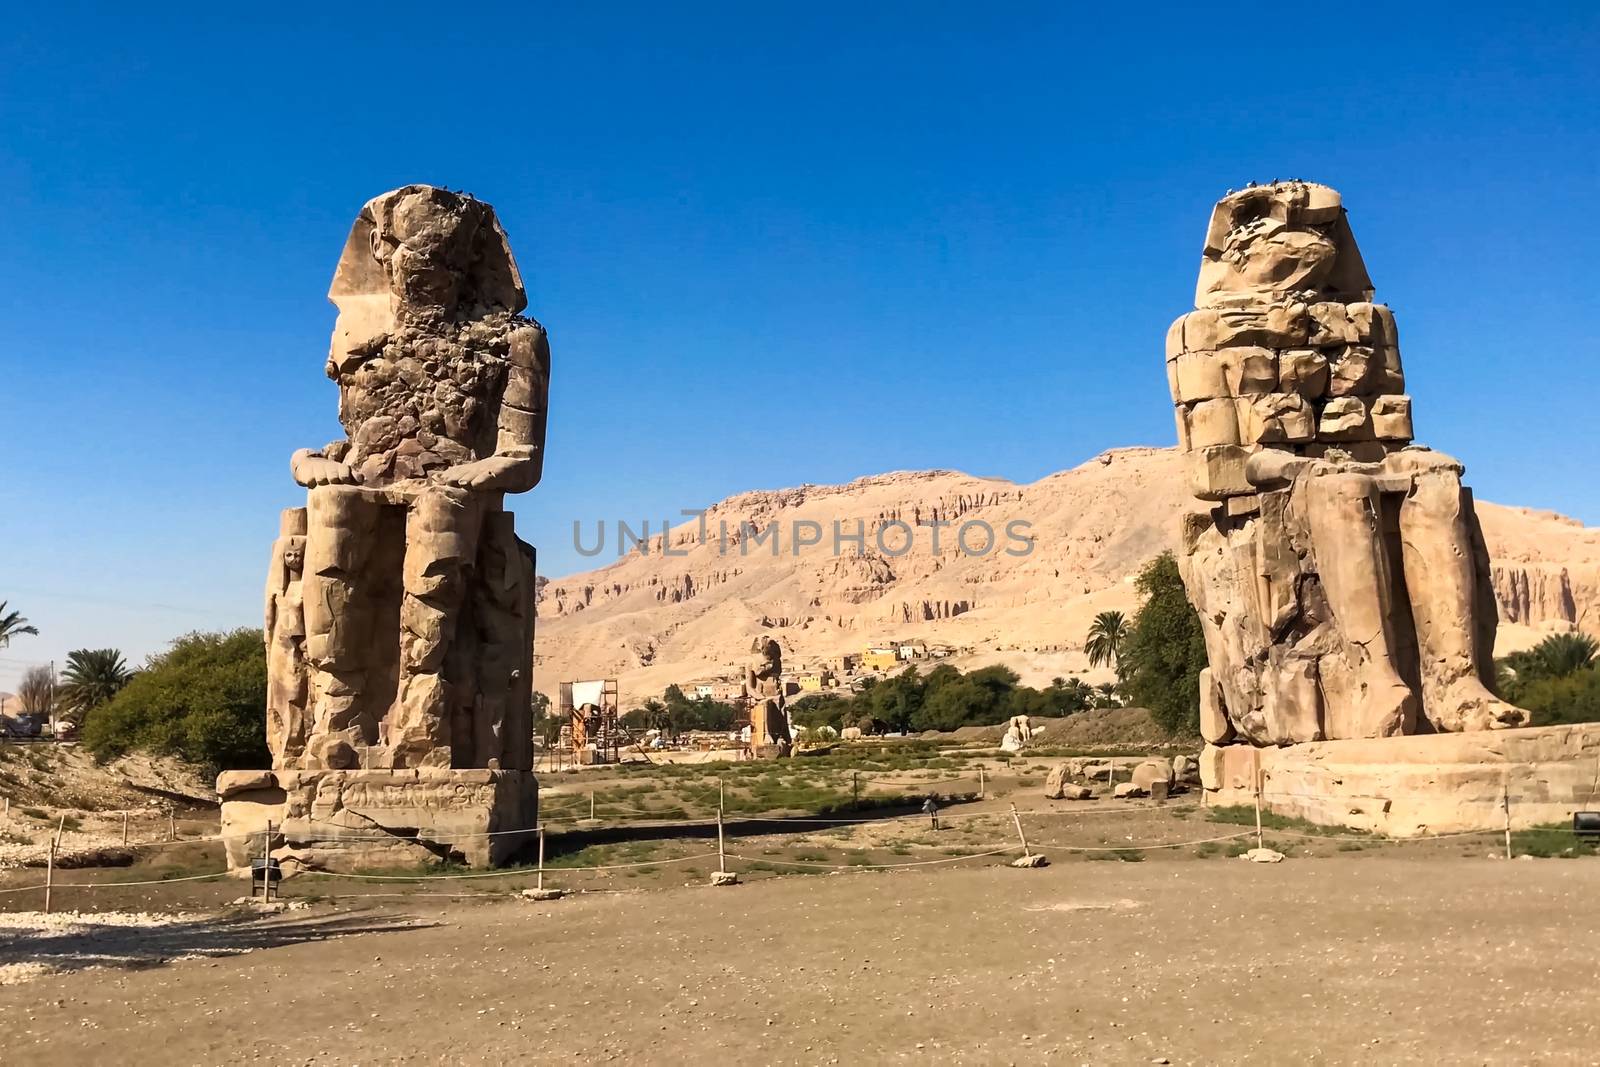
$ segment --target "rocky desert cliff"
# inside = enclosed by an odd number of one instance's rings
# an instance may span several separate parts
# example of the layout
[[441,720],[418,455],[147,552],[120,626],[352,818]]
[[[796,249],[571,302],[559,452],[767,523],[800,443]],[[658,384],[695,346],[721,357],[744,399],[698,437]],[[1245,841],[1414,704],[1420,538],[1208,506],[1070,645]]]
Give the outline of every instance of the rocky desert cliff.
[[[1191,503],[1176,450],[1140,447],[1110,450],[1078,466],[1027,485],[944,470],[879,474],[848,483],[742,493],[708,508],[703,527],[693,519],[672,529],[665,554],[659,533],[619,560],[616,529],[607,525],[606,566],[540,584],[535,685],[552,696],[559,680],[618,677],[625,706],[659,693],[666,684],[742,670],[756,634],[772,634],[784,645],[786,667],[860,649],[873,639],[918,638],[964,650],[954,661],[964,667],[1005,662],[1033,685],[1074,673],[1098,681],[1079,651],[1088,622],[1100,610],[1137,608],[1133,579],[1142,564],[1175,542],[1178,514]],[[1550,630],[1576,627],[1600,634],[1600,531],[1558,514],[1479,501],[1478,510],[1491,555],[1500,617],[1499,653],[1526,647]],[[984,526],[969,527],[963,548],[956,539],[962,525],[978,521],[994,531],[995,544],[985,552]],[[752,541],[744,528],[765,532],[777,523],[777,554],[770,535]],[[820,542],[795,548],[794,533]],[[597,533],[590,527],[581,536],[591,548]]]

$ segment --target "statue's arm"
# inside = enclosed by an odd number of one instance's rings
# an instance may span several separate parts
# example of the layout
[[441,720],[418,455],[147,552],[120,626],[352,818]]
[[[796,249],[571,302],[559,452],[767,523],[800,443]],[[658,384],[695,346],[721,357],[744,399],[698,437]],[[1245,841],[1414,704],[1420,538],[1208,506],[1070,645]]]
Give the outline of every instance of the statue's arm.
[[444,474],[445,481],[458,487],[516,493],[532,489],[541,480],[546,428],[550,355],[545,330],[534,322],[518,329],[511,338],[506,381],[499,408],[495,455],[452,468]]
[[354,484],[357,480],[355,473],[348,464],[330,458],[321,450],[299,449],[291,457],[291,472],[294,479],[299,485],[309,488],[325,485],[342,484]]

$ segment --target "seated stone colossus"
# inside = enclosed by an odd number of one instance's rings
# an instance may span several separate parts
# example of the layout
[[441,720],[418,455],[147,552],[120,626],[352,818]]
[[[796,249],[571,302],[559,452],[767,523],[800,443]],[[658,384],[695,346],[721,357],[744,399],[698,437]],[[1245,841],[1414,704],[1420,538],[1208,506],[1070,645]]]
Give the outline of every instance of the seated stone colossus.
[[1412,403],[1405,389],[1394,316],[1372,301],[1373,289],[1338,193],[1322,185],[1287,181],[1233,192],[1216,204],[1205,239],[1194,311],[1179,318],[1168,333],[1166,358],[1181,450],[1185,450],[1197,508],[1184,519],[1180,559],[1185,585],[1203,623],[1209,667],[1201,676],[1202,734],[1212,746],[1234,741],[1269,746],[1323,740],[1482,730],[1526,725],[1527,715],[1490,691],[1496,614],[1486,552],[1460,462],[1412,442]]
[[515,533],[502,496],[529,490],[541,479],[550,357],[544,329],[522,313],[528,302],[505,235],[490,206],[467,196],[428,186],[406,186],[369,201],[355,220],[328,293],[339,312],[325,371],[339,386],[339,416],[347,438],[291,457],[292,476],[308,490],[306,507],[285,511],[268,578],[266,630],[269,661],[268,739],[275,769],[434,768],[532,768],[531,669],[534,617],[534,552]]

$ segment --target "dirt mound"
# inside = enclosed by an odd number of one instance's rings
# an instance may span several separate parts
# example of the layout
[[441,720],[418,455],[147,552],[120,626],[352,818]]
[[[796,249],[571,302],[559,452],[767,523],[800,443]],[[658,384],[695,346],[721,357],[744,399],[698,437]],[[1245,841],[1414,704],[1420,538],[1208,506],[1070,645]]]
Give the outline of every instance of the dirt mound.
[[9,799],[13,808],[22,805],[89,812],[140,808],[175,801],[184,804],[216,804],[215,786],[193,767],[169,758],[135,754],[101,764],[80,745],[68,744],[0,742],[0,795]]

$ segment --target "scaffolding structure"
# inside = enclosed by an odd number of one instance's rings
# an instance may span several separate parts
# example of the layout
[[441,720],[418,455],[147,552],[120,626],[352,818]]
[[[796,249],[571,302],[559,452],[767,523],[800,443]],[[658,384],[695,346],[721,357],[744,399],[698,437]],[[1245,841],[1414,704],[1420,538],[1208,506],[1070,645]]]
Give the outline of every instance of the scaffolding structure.
[[617,679],[560,682],[558,692],[558,714],[563,723],[562,734],[574,765],[619,762],[621,748],[627,741],[619,722],[619,692]]

